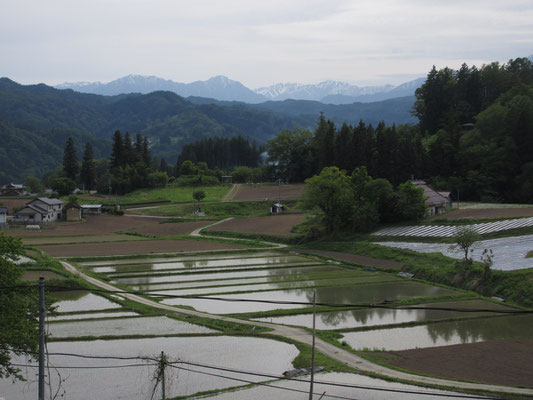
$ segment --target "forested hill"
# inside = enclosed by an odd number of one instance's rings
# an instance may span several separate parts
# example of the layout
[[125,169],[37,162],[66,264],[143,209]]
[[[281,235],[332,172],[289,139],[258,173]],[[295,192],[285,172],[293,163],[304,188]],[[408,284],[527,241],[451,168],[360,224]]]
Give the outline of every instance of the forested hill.
[[321,111],[327,117],[337,122],[357,123],[361,119],[374,124],[381,120],[400,123],[410,118],[409,112],[413,104],[412,98],[400,106],[392,106],[387,102],[336,106],[306,101],[267,102],[261,105],[251,105],[235,102],[218,102],[214,100],[194,98],[190,101],[170,92],[154,92],[146,95],[136,94],[105,96],[79,93],[71,90],[60,90],[44,85],[21,85],[6,78],[0,78],[0,153],[3,159],[0,182],[21,181],[29,174],[40,176],[45,170],[59,166],[62,159],[62,152],[67,136],[73,136],[80,155],[87,140],[92,142],[96,157],[107,157],[113,133],[117,130],[124,132],[140,133],[150,139],[152,155],[175,162],[183,144],[209,137],[230,137],[239,135],[262,144],[280,131],[297,127],[315,128]]

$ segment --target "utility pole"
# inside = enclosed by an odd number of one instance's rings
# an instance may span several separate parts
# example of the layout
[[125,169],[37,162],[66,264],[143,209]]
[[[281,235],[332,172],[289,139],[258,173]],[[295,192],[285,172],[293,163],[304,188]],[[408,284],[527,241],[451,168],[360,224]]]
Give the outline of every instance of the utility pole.
[[45,346],[45,337],[44,326],[46,309],[45,308],[45,280],[42,276],[39,279],[39,361],[38,394],[38,400],[45,400],[45,362],[44,358]]
[[314,373],[315,353],[315,330],[316,324],[315,326],[316,320],[316,290],[314,290],[313,293],[313,318],[312,341],[312,349],[311,370],[310,389],[309,396],[309,400],[312,400],[313,396]]
[[162,393],[162,400],[166,400],[166,395],[165,378],[166,358],[163,351],[161,351],[161,355],[159,369],[161,381]]

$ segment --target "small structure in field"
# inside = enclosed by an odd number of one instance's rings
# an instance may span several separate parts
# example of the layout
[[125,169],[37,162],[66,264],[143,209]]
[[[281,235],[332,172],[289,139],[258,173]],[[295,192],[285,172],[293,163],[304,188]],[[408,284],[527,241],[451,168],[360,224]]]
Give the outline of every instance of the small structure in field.
[[0,207],[0,229],[5,229],[8,227],[7,220],[8,208],[6,207]]
[[436,191],[427,185],[426,181],[420,180],[414,180],[413,182],[417,187],[421,187],[424,191],[424,194],[426,198],[426,204],[427,208],[425,216],[427,217],[443,213],[452,206],[452,201],[450,196],[450,192],[440,192]]
[[81,207],[78,204],[74,203],[68,203],[64,208],[64,219],[67,221],[80,221],[82,217]]
[[21,222],[48,222],[57,221],[62,218],[63,204],[61,200],[54,198],[40,197],[28,202],[24,208],[15,213],[14,220]]
[[284,206],[280,203],[276,203],[272,205],[271,205],[270,209],[270,213],[273,214],[277,214],[282,212],[283,210],[284,212]]
[[90,205],[80,205],[82,215],[91,214],[101,214],[102,210],[102,205],[100,204],[94,204]]
[[3,196],[20,196],[26,194],[26,189],[24,185],[22,184],[18,184],[8,183],[10,184],[3,185],[0,190],[0,194]]

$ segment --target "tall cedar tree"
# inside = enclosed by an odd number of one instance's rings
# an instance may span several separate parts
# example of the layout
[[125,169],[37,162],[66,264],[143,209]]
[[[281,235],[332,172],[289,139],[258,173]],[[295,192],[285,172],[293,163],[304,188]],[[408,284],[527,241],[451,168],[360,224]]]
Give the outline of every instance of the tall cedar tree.
[[114,134],[113,139],[112,150],[110,164],[111,169],[119,167],[122,165],[123,157],[123,141],[121,132],[117,130]]
[[79,170],[79,166],[77,160],[76,151],[72,137],[69,137],[67,140],[64,151],[63,164],[63,169],[66,177],[76,182],[76,177]]
[[93,156],[93,149],[91,143],[87,142],[85,147],[81,169],[80,173],[80,177],[85,189],[90,190],[94,188],[96,181],[96,175],[95,162]]

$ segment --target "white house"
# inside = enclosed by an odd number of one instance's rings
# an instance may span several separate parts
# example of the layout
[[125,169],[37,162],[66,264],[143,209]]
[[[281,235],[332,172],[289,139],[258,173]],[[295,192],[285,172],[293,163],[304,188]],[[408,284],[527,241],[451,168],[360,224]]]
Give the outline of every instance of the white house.
[[27,203],[26,206],[15,214],[15,220],[25,222],[49,222],[61,220],[62,215],[63,203],[60,199],[41,197],[33,200]]
[[102,210],[102,205],[100,204],[91,204],[89,205],[80,205],[81,209],[82,215],[89,214],[101,214]]

